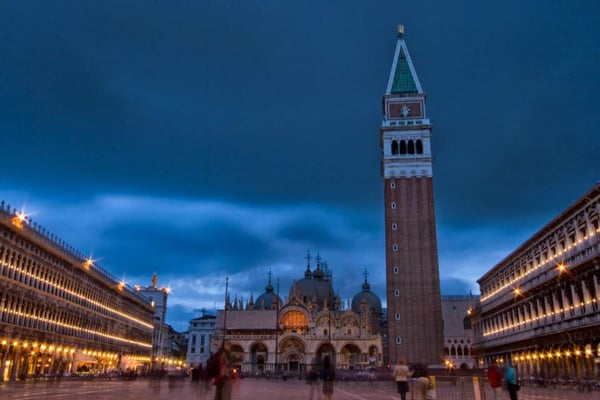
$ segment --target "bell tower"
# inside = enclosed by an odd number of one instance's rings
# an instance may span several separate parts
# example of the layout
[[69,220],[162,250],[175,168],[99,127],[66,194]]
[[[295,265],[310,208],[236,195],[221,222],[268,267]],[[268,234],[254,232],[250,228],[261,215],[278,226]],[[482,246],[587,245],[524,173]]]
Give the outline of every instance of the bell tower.
[[432,126],[426,114],[425,97],[404,39],[404,27],[400,25],[391,71],[383,101],[383,119],[380,129],[380,146],[382,150],[382,173],[384,182],[387,310],[388,332],[388,362],[394,365],[401,356],[410,364],[440,365],[443,360],[443,327],[438,260],[432,170],[431,134]]

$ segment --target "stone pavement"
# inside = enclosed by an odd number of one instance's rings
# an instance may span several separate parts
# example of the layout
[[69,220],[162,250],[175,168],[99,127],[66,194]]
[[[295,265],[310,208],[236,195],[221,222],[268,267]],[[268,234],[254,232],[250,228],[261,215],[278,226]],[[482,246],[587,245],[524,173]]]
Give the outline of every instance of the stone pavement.
[[[132,381],[119,381],[93,380],[85,381],[65,380],[61,382],[52,382],[0,383],[0,400],[35,400],[39,399],[60,400],[139,400],[213,400],[214,389],[211,385],[206,392],[201,384],[181,380],[168,382],[168,380],[155,381],[140,379]],[[243,379],[235,382],[232,400],[309,400],[309,386],[300,380]],[[395,391],[395,387],[392,381],[362,382],[347,381],[336,382],[333,400],[399,400],[399,396]],[[571,390],[536,388],[523,388],[519,393],[519,400],[600,400],[600,391],[587,392],[583,393]],[[437,400],[477,400],[471,390],[464,390],[459,386],[438,386]],[[498,400],[509,400],[508,393],[504,391],[499,394]],[[491,394],[488,390],[487,397],[480,400],[492,400]],[[317,395],[311,400],[322,400]],[[411,400],[412,392],[407,396],[407,400]]]

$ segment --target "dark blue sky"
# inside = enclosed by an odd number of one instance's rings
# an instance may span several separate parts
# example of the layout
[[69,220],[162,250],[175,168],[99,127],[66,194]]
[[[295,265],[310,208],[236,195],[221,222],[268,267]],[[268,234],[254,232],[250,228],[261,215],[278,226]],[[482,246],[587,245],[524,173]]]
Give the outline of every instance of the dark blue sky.
[[5,1],[0,4],[0,197],[81,251],[92,255],[102,267],[132,284],[149,285],[155,271],[161,285],[172,287],[168,320],[176,329],[185,330],[195,308],[222,306],[225,276],[229,276],[231,293],[245,299],[263,292],[271,268],[285,298],[293,279],[303,278],[306,250],[320,254],[333,272],[335,289],[347,300],[359,291],[366,267],[373,290],[385,300],[382,178],[378,143],[381,103],[393,59],[397,23],[405,24],[405,37],[421,83],[428,94],[427,111],[434,126],[432,143],[442,291],[446,294],[478,293],[476,279],[598,182],[600,168],[599,3],[591,1],[356,1],[136,1]]

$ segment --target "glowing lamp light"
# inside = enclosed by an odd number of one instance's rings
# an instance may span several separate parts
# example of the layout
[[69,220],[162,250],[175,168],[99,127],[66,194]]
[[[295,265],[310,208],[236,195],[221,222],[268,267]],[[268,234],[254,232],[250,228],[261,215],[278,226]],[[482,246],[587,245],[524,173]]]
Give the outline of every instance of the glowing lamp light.
[[85,260],[83,265],[86,270],[89,270],[93,264],[94,262],[94,260],[90,257]]
[[14,217],[13,217],[11,221],[13,225],[22,230],[24,225],[23,225],[27,218],[27,215],[22,211],[19,212],[18,211]]

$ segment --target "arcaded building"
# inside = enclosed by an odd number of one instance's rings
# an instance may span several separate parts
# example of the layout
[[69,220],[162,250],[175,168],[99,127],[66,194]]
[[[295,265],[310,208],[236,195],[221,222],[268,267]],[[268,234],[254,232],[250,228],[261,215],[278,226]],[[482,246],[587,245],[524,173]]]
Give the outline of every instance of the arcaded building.
[[57,375],[79,371],[95,371],[102,372],[114,369],[137,369],[149,364],[152,348],[153,318],[153,308],[147,301],[95,263],[2,201],[0,205],[0,380],[12,380],[41,375]]
[[251,297],[245,306],[240,301],[228,302],[225,310],[218,311],[215,330],[212,343],[212,351],[216,351],[225,339],[231,343],[234,356],[243,372],[250,373],[273,371],[283,371],[295,374],[302,374],[311,366],[320,364],[324,356],[328,355],[339,369],[359,368],[382,365],[381,315],[382,309],[380,298],[370,290],[366,274],[363,282],[357,281],[357,287],[362,288],[352,299],[351,306],[344,308],[340,296],[334,293],[331,273],[322,268],[318,256],[316,267],[311,269],[309,256],[304,277],[292,283],[288,297],[284,303],[275,291],[270,278],[264,292],[255,300]]
[[471,313],[479,301],[479,296],[470,294],[468,295],[442,295],[442,308],[444,324],[444,365],[449,368],[466,369],[476,368],[477,364],[473,354],[473,348],[475,340],[474,333],[472,326]]
[[493,361],[510,361],[515,364],[521,377],[552,378],[568,378],[597,377],[599,372],[600,342],[600,184],[596,184],[589,192],[585,194],[521,245],[478,280],[481,292],[481,300],[473,315],[473,323],[476,341],[475,352],[479,366],[487,366]]
[[437,246],[431,145],[432,125],[426,113],[425,93],[422,88],[405,42],[402,25],[400,26],[391,70],[383,102],[383,119],[380,129],[380,144],[382,151],[382,168],[384,192],[387,315],[388,335],[387,340],[388,362],[393,364],[401,357],[412,363],[439,365],[443,362],[443,328]]

